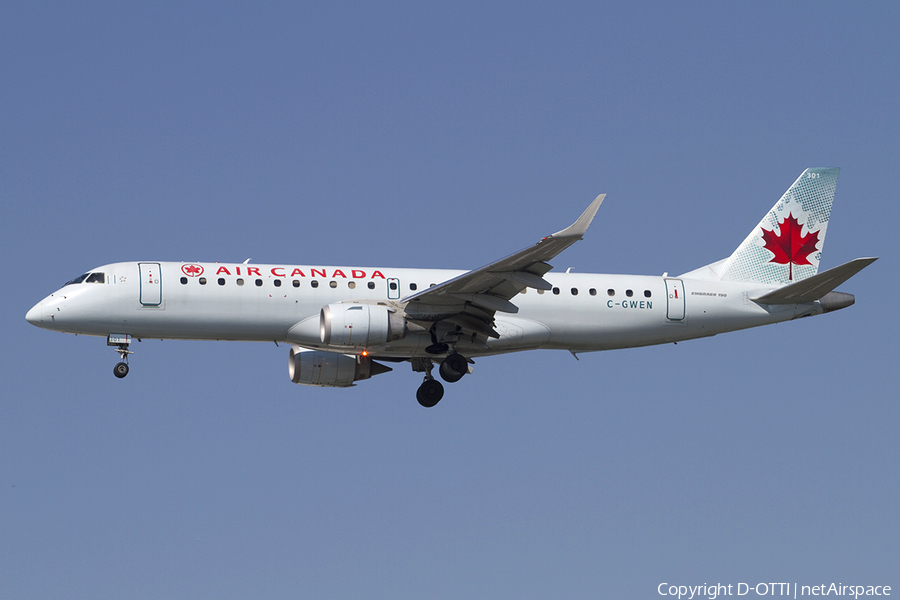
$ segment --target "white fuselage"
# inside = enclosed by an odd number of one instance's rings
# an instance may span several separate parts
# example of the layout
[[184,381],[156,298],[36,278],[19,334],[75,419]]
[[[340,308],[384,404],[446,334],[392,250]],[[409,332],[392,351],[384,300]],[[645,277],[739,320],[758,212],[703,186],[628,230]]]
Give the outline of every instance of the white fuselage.
[[[53,293],[28,312],[27,319],[41,328],[95,336],[128,335],[134,338],[271,341],[356,354],[362,351],[330,347],[320,342],[318,321],[322,307],[341,302],[381,303],[403,310],[402,298],[460,275],[465,271],[388,268],[157,262],[129,262],[106,265],[90,272],[103,274],[101,282],[70,284]],[[796,305],[762,306],[749,299],[778,287],[755,283],[726,282],[632,275],[580,274],[548,272],[544,277],[554,288],[544,292],[528,289],[511,300],[520,310],[515,314],[497,312],[494,326],[500,338],[461,340],[456,346],[469,357],[542,348],[585,352],[674,342],[793,319],[825,312],[817,302]],[[372,356],[399,357],[427,356],[424,349],[433,342],[428,331],[413,329],[403,338],[364,350]]]

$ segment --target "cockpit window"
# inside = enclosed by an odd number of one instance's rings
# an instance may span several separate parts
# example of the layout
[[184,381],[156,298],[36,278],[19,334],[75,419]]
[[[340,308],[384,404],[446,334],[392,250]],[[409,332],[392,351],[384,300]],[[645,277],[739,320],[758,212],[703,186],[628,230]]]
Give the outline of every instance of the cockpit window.
[[67,282],[64,287],[70,285],[74,284],[87,283],[105,283],[105,274],[101,272],[96,272],[94,273],[86,273],[74,279]]
[[65,285],[79,284],[83,282],[90,274],[91,273],[86,273],[72,280],[68,281]]

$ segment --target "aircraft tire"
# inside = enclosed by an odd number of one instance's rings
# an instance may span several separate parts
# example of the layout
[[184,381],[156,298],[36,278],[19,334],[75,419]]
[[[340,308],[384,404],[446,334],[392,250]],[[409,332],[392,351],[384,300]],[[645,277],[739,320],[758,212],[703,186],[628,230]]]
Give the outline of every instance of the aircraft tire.
[[123,362],[120,362],[115,365],[113,370],[114,374],[117,378],[123,378],[127,375],[129,371],[129,367],[127,363]]
[[468,365],[466,359],[458,353],[454,353],[447,356],[440,365],[439,372],[442,378],[449,383],[453,383],[459,381],[468,371]]
[[442,384],[438,381],[433,379],[428,379],[417,389],[417,400],[422,407],[429,408],[433,407],[443,398],[444,390]]

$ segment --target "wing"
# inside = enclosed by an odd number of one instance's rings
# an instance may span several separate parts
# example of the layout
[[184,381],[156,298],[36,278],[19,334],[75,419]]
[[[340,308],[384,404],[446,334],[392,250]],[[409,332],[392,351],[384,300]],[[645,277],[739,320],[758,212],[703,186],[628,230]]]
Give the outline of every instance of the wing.
[[597,196],[575,223],[563,230],[543,238],[532,246],[499,260],[402,299],[410,318],[421,322],[450,321],[464,329],[491,337],[500,337],[493,328],[493,315],[497,312],[517,313],[518,309],[511,300],[527,287],[548,291],[552,287],[542,276],[552,268],[548,261],[582,238],[605,197],[603,193]]

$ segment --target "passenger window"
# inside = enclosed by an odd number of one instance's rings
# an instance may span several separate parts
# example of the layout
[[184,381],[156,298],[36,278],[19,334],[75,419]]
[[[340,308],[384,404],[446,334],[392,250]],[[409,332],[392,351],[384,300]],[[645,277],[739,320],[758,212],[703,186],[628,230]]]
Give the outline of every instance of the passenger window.
[[594,288],[590,288],[589,292],[591,296],[596,296],[597,294],[597,290]]
[[649,290],[645,290],[644,292],[644,296],[648,298],[652,297],[651,296],[651,291]]
[[538,288],[537,293],[541,295],[544,294],[545,290],[541,289],[539,289]]
[[313,288],[317,288],[319,284],[320,283],[316,280],[312,280],[314,281],[311,281],[311,287]]
[[336,288],[337,286],[337,282],[333,280],[329,282],[329,286],[332,288]]
[[376,289],[374,288],[376,287],[374,282],[370,281],[367,285],[368,289],[372,290]]
[[86,283],[105,283],[105,277],[104,273],[93,273],[87,278]]
[[184,285],[186,285],[188,282],[188,278],[186,277],[181,277],[180,279],[180,283]]
[[554,287],[553,286],[552,291],[554,295],[558,295],[560,294],[560,290],[558,287]]
[[571,288],[571,294],[574,296],[578,295],[578,289],[576,288]]
[[255,281],[255,285],[258,287],[260,287],[263,285],[263,281],[260,279],[256,279]]
[[393,281],[389,283],[389,288],[392,290],[397,290],[397,283]]
[[218,279],[218,283],[220,286],[224,286],[225,284],[226,283],[224,278],[220,278]]
[[298,280],[293,280],[292,283],[293,287],[298,288],[300,287],[300,281]]
[[410,286],[410,290],[412,291],[416,291],[417,289],[417,284],[415,283],[411,283]]
[[611,288],[607,290],[608,296],[613,297],[615,296],[615,290]]
[[202,276],[199,280],[200,285],[206,285],[207,283],[207,278],[203,277]]
[[242,278],[238,278],[235,283],[239,286],[243,286],[244,285],[244,281]]
[[348,288],[351,289],[355,289],[356,285],[357,284],[353,281],[349,281],[351,282],[348,282]]
[[273,282],[274,286],[276,287],[280,287],[282,283],[280,279],[275,279]]
[[633,292],[631,289],[627,289],[625,293],[627,297],[631,297],[633,296]]

